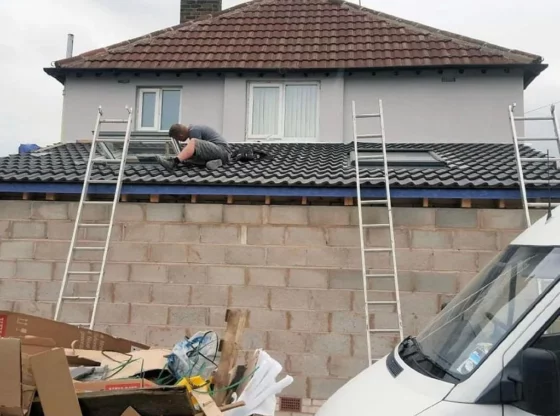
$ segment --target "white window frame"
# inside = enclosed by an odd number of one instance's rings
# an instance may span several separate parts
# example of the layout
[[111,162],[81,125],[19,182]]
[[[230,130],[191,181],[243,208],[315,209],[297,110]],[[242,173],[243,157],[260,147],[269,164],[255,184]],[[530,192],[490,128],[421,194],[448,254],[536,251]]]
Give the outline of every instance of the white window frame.
[[[148,131],[157,132],[168,131],[161,129],[161,115],[163,91],[179,91],[180,96],[179,103],[179,122],[181,121],[182,105],[182,96],[180,87],[142,87],[137,89],[137,100],[136,123],[136,131]],[[155,103],[154,127],[142,127],[143,94],[147,92],[153,92],[156,94]]]
[[[320,98],[320,81],[299,81],[273,82],[251,81],[249,84],[249,96],[247,112],[247,128],[246,141],[267,141],[269,140],[287,142],[319,142]],[[285,90],[287,86],[316,86],[317,88],[316,131],[316,137],[284,137],[285,117]],[[279,88],[279,102],[278,135],[258,135],[252,133],[253,122],[252,122],[254,93],[253,92],[255,87],[275,87]]]

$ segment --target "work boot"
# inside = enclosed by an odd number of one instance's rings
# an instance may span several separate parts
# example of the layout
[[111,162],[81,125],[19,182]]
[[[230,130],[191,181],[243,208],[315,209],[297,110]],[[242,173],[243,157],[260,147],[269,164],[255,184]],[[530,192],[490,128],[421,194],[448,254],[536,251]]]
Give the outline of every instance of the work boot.
[[206,164],[206,168],[209,170],[214,170],[222,166],[223,165],[222,160],[218,159],[214,160],[212,160],[207,162]]
[[174,160],[170,160],[160,155],[156,155],[156,159],[160,165],[161,165],[167,170],[171,172],[173,172],[177,166]]

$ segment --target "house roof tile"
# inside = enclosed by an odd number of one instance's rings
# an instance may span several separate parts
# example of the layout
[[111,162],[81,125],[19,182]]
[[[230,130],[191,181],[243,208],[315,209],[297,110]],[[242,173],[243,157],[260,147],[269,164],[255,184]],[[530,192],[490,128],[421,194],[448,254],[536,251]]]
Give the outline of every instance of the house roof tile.
[[[127,164],[124,182],[134,184],[219,185],[258,186],[355,187],[355,174],[348,155],[353,149],[353,144],[254,144],[253,147],[273,155],[273,161],[236,162],[212,171],[196,167],[183,169],[173,173],[168,172],[148,156],[140,159],[141,163]],[[444,144],[388,144],[389,151],[408,149],[431,151],[445,163],[446,167],[419,168],[415,167],[391,167],[391,186],[403,188],[518,188],[513,145],[505,144],[466,144],[448,143]],[[83,181],[90,144],[73,143],[55,146],[30,153],[0,158],[0,182],[70,183]],[[547,164],[529,164],[525,170],[526,179],[548,179]],[[101,166],[93,170],[92,178],[106,180],[115,179],[119,168],[113,165]],[[535,150],[524,146],[521,152],[524,157],[544,156]],[[379,145],[360,145],[360,150],[380,150]],[[374,176],[381,172],[380,168],[369,167],[367,172]],[[560,171],[553,170],[552,179],[560,179]],[[381,185],[365,183],[365,187],[378,187]],[[130,150],[134,153],[134,143]]]
[[205,19],[185,23],[114,45],[55,62],[55,68],[80,69],[157,69],[161,70],[248,69],[280,69],[289,70],[381,68],[462,65],[540,64],[542,60],[539,56],[511,50],[408,21],[379,12],[360,7],[352,3],[333,0],[254,0]]

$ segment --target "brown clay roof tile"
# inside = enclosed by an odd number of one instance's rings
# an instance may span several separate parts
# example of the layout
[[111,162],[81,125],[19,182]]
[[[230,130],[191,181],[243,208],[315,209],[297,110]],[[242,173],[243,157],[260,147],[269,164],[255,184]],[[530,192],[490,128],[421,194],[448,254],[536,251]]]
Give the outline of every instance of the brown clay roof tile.
[[515,51],[439,30],[360,7],[355,4],[333,0],[255,0],[227,10],[212,17],[171,27],[151,34],[56,62],[57,68],[94,69],[255,69],[345,69],[461,65],[500,65],[541,63],[542,58],[525,52]]

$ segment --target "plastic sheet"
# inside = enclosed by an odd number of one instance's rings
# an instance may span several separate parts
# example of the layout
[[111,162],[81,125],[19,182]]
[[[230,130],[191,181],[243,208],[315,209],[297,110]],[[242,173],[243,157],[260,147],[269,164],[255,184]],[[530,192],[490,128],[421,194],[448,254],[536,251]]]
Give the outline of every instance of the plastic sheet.
[[275,380],[282,370],[282,366],[268,354],[262,350],[256,350],[254,354],[259,354],[255,372],[245,389],[235,401],[244,401],[246,405],[239,408],[224,412],[224,416],[249,416],[256,414],[264,416],[272,416],[275,414],[276,402],[276,397],[281,391],[292,383],[294,378],[287,376],[279,381]]

